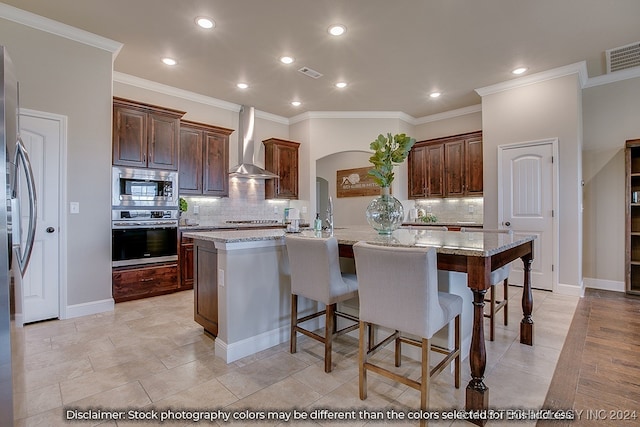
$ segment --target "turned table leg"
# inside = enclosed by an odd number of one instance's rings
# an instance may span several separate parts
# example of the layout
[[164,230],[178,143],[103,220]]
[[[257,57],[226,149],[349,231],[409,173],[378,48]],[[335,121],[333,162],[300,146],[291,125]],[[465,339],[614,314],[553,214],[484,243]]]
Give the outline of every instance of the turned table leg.
[[[469,356],[470,362],[471,374],[472,378],[466,388],[466,410],[484,410],[488,409],[489,397],[489,388],[483,383],[486,364],[486,355],[484,331],[484,300],[487,290],[480,290],[472,289],[474,297],[473,304],[474,308],[472,338]],[[484,425],[487,420],[473,420],[472,422],[478,425]]]
[[524,286],[522,300],[523,318],[520,325],[520,341],[522,344],[533,345],[533,332],[534,323],[532,318],[533,302],[531,279],[531,266],[533,261],[532,252],[522,257],[524,273]]

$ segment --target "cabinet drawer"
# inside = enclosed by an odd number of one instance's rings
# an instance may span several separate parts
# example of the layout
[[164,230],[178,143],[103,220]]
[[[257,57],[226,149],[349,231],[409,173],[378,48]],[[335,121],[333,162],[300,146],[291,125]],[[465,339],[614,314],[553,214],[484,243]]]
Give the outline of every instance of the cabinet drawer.
[[178,271],[176,262],[171,264],[167,264],[133,268],[114,268],[112,274],[112,287],[113,297],[116,302],[120,302],[135,299],[143,298],[172,292],[179,289],[179,285],[177,271]]

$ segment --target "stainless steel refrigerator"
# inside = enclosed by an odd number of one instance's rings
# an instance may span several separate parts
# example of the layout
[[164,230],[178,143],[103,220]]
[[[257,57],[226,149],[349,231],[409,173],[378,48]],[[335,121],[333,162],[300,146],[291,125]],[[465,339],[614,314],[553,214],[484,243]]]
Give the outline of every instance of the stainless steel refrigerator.
[[[24,275],[29,261],[35,233],[36,203],[33,176],[27,153],[19,137],[19,125],[18,84],[12,63],[4,47],[0,45],[0,189],[4,189],[6,197],[0,204],[0,426],[13,426],[13,398],[11,352],[11,274],[10,268],[13,260],[14,274]],[[29,204],[29,218],[24,246],[20,237],[21,226],[16,222],[20,217],[19,189],[20,183],[18,177],[23,170],[27,189]]]

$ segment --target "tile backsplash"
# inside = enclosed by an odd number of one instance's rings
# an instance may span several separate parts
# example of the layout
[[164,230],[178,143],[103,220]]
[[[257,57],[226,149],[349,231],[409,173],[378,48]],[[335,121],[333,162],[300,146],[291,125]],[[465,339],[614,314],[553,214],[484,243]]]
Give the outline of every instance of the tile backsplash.
[[483,197],[468,197],[466,198],[452,198],[424,199],[415,201],[415,208],[420,209],[424,209],[425,213],[430,213],[436,216],[438,223],[455,223],[459,221],[481,223],[483,223]]
[[190,223],[195,223],[203,225],[223,223],[228,220],[252,220],[259,219],[282,220],[284,215],[284,208],[289,207],[290,203],[288,200],[265,200],[265,185],[264,180],[240,178],[229,178],[229,197],[222,198],[182,195],[188,204],[188,211],[181,214],[181,218],[185,219]]

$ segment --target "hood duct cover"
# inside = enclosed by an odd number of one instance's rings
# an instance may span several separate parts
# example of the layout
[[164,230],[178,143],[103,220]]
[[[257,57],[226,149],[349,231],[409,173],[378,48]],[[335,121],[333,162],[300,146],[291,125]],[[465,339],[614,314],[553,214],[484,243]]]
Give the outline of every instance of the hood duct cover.
[[238,140],[239,151],[238,158],[240,163],[229,170],[231,176],[250,178],[266,179],[279,178],[279,176],[263,169],[254,164],[254,155],[255,151],[254,142],[255,112],[255,107],[241,106],[239,117],[239,142]]

